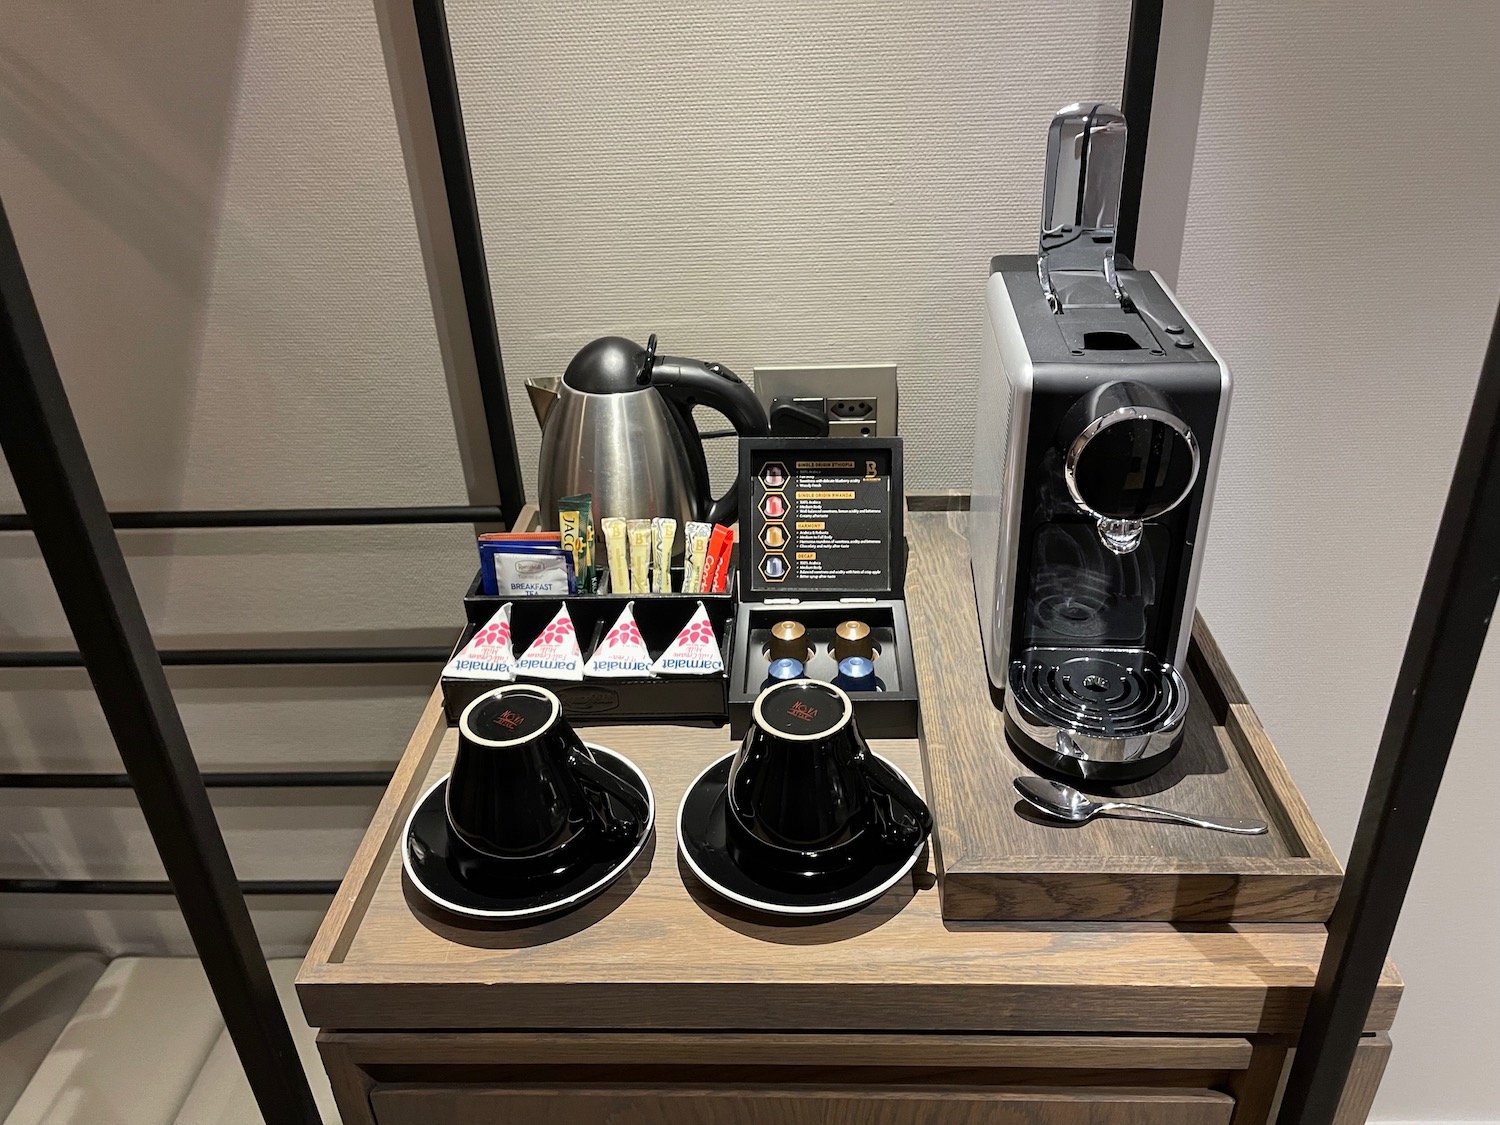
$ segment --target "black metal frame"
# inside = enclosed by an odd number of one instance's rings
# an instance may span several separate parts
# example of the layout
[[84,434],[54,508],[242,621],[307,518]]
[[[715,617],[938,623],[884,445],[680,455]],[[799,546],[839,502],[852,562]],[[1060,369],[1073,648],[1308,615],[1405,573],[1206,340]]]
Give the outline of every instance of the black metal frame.
[[507,526],[515,524],[526,501],[497,326],[457,80],[443,0],[412,0],[449,214],[453,232],[466,311],[497,478],[500,503]]
[[[448,659],[452,649],[445,646],[344,646],[340,647],[307,647],[161,650],[158,655],[164,666],[334,665],[363,664],[402,664],[442,662]],[[83,666],[84,661],[79,652],[66,650],[13,650],[0,654],[0,668],[62,668]]]
[[1152,117],[1155,84],[1164,6],[1164,0],[1132,0],[1122,91],[1121,110],[1128,126],[1128,138],[1116,232],[1116,250],[1131,260],[1135,255],[1147,153]]
[[1332,1122],[1397,923],[1500,592],[1500,315],[1497,311],[1474,400],[1372,772],[1340,896],[1329,924],[1329,935],[1279,1116],[1278,1125],[1325,1125]]
[[204,969],[262,1115],[269,1121],[320,1125],[320,1118],[223,840],[54,361],[4,208],[0,203],[0,441],[33,530]]
[[0,879],[0,894],[175,895],[265,1120],[313,1123],[319,1119],[251,923],[244,895],[332,895],[337,880],[236,880],[207,796],[207,788],[371,787],[388,784],[389,771],[275,771],[199,774],[163,673],[164,666],[439,663],[449,656],[448,646],[344,646],[173,650],[156,652],[113,530],[270,528],[516,522],[526,503],[442,1],[413,0],[423,52],[499,501],[498,505],[123,512],[107,513],[51,354],[5,213],[0,204],[0,435],[27,512],[0,515],[0,532],[34,531],[80,650],[0,653],[0,668],[87,667],[129,773],[115,774],[0,774],[0,786],[31,789],[134,788],[171,880]]
[[[32,879],[0,879],[0,893],[15,894],[154,896],[169,896],[177,893],[172,882],[161,880],[115,879]],[[240,896],[330,896],[336,893],[341,883],[337,880],[248,880],[237,883]]]
[[[330,893],[336,884],[311,881],[236,881],[163,673],[163,664],[314,663],[441,658],[438,649],[188,650],[157,656],[59,381],[4,214],[0,206],[0,437],[82,653],[19,653],[24,667],[87,665],[172,881],[0,880],[0,892],[176,894],[265,1118],[279,1122],[318,1120],[252,929],[243,894]],[[1282,1109],[1278,1125],[1324,1125],[1333,1119],[1425,832],[1500,586],[1500,320],[1497,316],[1465,438],[1416,615]],[[443,0],[412,0],[450,210],[504,521],[515,522],[524,496]],[[1151,120],[1164,0],[1133,0],[1121,104],[1132,132],[1122,187],[1117,245],[1128,258],[1134,254]],[[292,526],[491,520],[494,509],[446,508],[117,514],[113,525],[128,528]],[[247,774],[210,775],[218,785],[379,784],[378,776]],[[34,787],[115,787],[121,775],[0,775],[0,783]],[[0,531],[31,527],[24,516],[0,516]]]
[[[1500,590],[1500,316],[1497,312],[1474,401],[1361,814],[1340,898],[1328,925],[1328,938],[1278,1117],[1278,1125],[1332,1125],[1424,837]],[[1130,128],[1116,240],[1120,253],[1134,258],[1150,132],[1164,0],[1133,0],[1121,107]]]
[[[330,788],[383,787],[392,779],[392,770],[305,770],[301,771],[226,771],[202,773],[201,778],[206,788]],[[0,773],[0,789],[70,790],[85,789],[123,789],[133,787],[129,774],[68,772]]]
[[[504,511],[494,506],[391,507],[283,509],[221,509],[166,511],[145,511],[110,513],[111,524],[117,530],[155,530],[407,525],[434,525],[448,523],[483,523],[504,521]],[[0,532],[31,530],[30,516],[20,513],[0,515]]]

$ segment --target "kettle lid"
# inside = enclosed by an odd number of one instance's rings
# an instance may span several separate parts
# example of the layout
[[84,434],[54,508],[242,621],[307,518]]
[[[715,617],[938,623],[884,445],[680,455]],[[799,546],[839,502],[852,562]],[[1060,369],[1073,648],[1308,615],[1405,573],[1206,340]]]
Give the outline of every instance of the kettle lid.
[[566,385],[575,390],[587,393],[606,394],[634,391],[651,384],[651,369],[655,361],[656,337],[653,333],[645,348],[626,338],[614,336],[600,338],[584,346],[569,363],[563,378]]

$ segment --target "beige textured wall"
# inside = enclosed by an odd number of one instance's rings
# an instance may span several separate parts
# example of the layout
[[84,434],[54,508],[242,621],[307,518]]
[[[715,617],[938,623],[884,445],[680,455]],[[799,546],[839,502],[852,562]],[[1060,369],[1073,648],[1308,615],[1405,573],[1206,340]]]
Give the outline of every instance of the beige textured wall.
[[[757,0],[730,5],[668,0],[629,4],[489,3],[453,0],[449,13],[508,372],[514,377],[559,374],[581,343],[613,331],[641,340],[655,330],[665,351],[721,361],[745,376],[756,363],[896,362],[909,483],[916,488],[957,483],[968,457],[968,408],[982,328],[974,298],[993,252],[1035,245],[1046,124],[1055,108],[1077,98],[1119,96],[1128,5],[1117,1],[918,4],[894,0],[828,4]],[[520,399],[522,465],[534,466],[538,436]]]
[[[941,480],[943,408],[976,345],[979,323],[961,300],[995,242],[1029,239],[1037,176],[1036,122],[1077,91],[1116,96],[1125,10],[1101,0],[1058,12],[1039,4],[912,13],[892,3],[817,12],[766,4],[734,14],[689,6],[491,9],[471,2],[450,8],[509,369],[514,378],[557,373],[579,344],[603,332],[660,333],[673,351],[717,357],[747,373],[755,362],[875,357],[903,364],[909,430],[928,433],[927,482]],[[84,434],[113,508],[463,502],[462,481],[373,15],[363,4],[246,0],[204,7],[176,0],[139,12],[96,0],[0,8],[0,186]],[[124,541],[146,610],[161,645],[429,642],[448,636],[473,551],[461,528],[435,530],[130,533]],[[431,672],[390,670],[177,670],[170,674],[200,761],[209,768],[389,762],[404,740]],[[158,868],[130,796],[1,795],[0,873],[147,876]],[[220,794],[215,798],[244,876],[341,874],[374,794]],[[113,768],[118,760],[82,672],[0,672],[0,767]],[[102,942],[114,949],[183,944],[172,905],[12,898],[0,903],[0,941]],[[0,537],[0,642],[15,648],[71,645],[46,575],[26,537]],[[305,902],[257,903],[262,931],[278,950],[305,940],[316,913]],[[1079,48],[1037,70],[1046,36],[1080,26]],[[538,435],[517,392],[523,459],[530,472]],[[15,509],[8,478],[0,477],[0,508]],[[970,140],[997,129],[981,152]]]
[[[1232,365],[1237,383],[1202,589],[1202,606],[1334,847],[1344,853],[1350,843],[1500,290],[1500,230],[1485,220],[1500,198],[1500,150],[1474,127],[1500,118],[1493,54],[1500,37],[1500,9],[1489,3],[1412,4],[1394,1],[1297,4],[1243,0],[1216,5],[1179,287],[1182,297]],[[1387,1119],[1500,1119],[1500,972],[1494,955],[1500,924],[1500,840],[1493,819],[1474,815],[1476,797],[1500,789],[1494,738],[1500,723],[1500,641],[1491,633],[1393,951],[1409,987],[1394,1033],[1396,1048],[1375,1115]]]

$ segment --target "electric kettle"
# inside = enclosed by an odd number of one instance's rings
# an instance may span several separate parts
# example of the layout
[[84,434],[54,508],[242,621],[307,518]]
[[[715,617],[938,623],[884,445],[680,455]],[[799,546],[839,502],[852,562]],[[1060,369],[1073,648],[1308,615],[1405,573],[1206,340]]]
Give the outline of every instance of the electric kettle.
[[528,379],[525,384],[542,431],[539,471],[542,527],[556,531],[559,500],[565,496],[592,493],[595,524],[603,517],[644,518],[667,515],[683,523],[693,520],[730,524],[737,515],[737,482],[717,500],[711,494],[703,444],[691,414],[696,405],[708,406],[723,413],[741,436],[769,434],[767,413],[749,387],[725,367],[692,359],[657,356],[654,333],[645,347],[620,337],[603,337],[585,346],[573,358],[562,377]]

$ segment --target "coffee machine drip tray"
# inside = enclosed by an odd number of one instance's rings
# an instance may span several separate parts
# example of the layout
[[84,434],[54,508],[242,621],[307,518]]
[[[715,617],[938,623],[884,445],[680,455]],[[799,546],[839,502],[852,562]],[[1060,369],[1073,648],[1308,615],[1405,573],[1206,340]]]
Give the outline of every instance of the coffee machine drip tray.
[[1138,780],[1164,767],[1179,748],[1188,701],[1187,685],[1177,669],[1140,650],[1032,648],[1011,664],[1005,702],[1006,728],[1016,749],[1040,766],[1071,778],[1110,784]]

